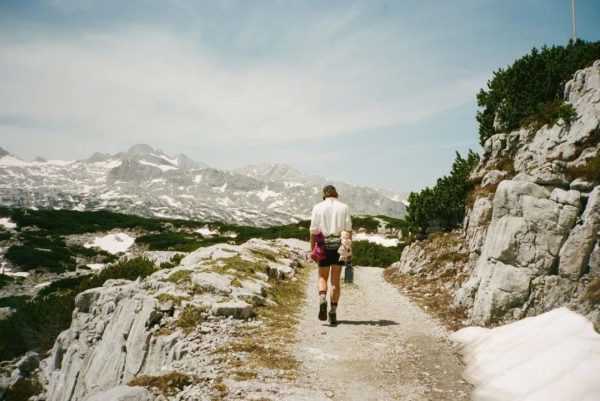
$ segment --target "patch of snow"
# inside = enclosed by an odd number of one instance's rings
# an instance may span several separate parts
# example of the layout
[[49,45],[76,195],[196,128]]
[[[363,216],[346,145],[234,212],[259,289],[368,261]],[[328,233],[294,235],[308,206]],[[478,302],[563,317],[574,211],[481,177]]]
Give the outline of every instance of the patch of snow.
[[265,186],[262,190],[255,193],[257,197],[264,201],[269,198],[272,197],[276,197],[280,195],[281,194],[268,189],[268,186]]
[[267,209],[271,209],[286,205],[285,204],[285,201],[281,200],[278,200],[273,202],[267,206]]
[[30,273],[28,272],[13,272],[9,270],[5,270],[2,274],[13,277],[20,277],[25,278],[30,276]]
[[219,192],[223,193],[225,192],[228,185],[228,184],[226,181],[222,186],[218,187],[213,187],[213,190]]
[[200,183],[202,181],[203,177],[201,174],[199,174],[195,176],[193,180],[196,184]]
[[288,188],[293,188],[303,186],[304,184],[297,182],[291,182],[285,181],[284,184],[285,187]]
[[95,271],[103,270],[106,265],[102,263],[90,263],[92,264],[87,264],[86,266]]
[[45,281],[47,282],[43,282],[38,284],[33,287],[36,289],[40,289],[46,287],[52,283],[49,281]]
[[94,166],[106,169],[112,169],[118,167],[122,164],[122,160],[107,160],[105,161],[101,161],[93,163]]
[[113,234],[109,234],[105,236],[101,237],[95,237],[94,241],[89,243],[84,244],[85,248],[97,247],[112,254],[116,254],[118,253],[127,251],[135,242],[135,238],[132,237],[125,233],[117,233]]
[[144,160],[140,160],[139,162],[144,165],[146,165],[158,168],[163,172],[171,170],[176,170],[179,168],[169,165],[162,165],[149,162]]
[[30,163],[22,160],[10,155],[7,155],[0,158],[0,166],[7,167],[28,167],[34,165],[33,163]]
[[100,200],[101,199],[111,199],[118,198],[120,194],[115,191],[112,190],[99,195]]
[[75,161],[54,160],[49,160],[44,163],[45,164],[46,164],[58,166],[66,166],[75,163]]
[[386,238],[385,236],[377,234],[355,233],[353,235],[353,241],[366,241],[387,247],[396,247],[399,243],[399,238]]
[[167,156],[163,154],[159,155],[153,154],[151,155],[162,159],[175,166],[178,166],[178,160],[175,158],[171,159]]
[[173,219],[188,219],[188,217],[181,215],[173,214],[163,213],[159,211],[153,211],[152,214],[156,217],[160,218]]
[[584,317],[566,308],[559,308],[535,317],[527,318],[516,322],[492,329],[473,327],[464,328],[451,335],[452,340],[463,345],[463,352],[466,365],[465,378],[475,386],[473,400],[482,401],[596,401],[600,399],[600,335],[594,331],[593,324]]
[[222,198],[216,198],[215,201],[218,204],[226,207],[231,205],[233,202],[229,197],[226,197]]
[[17,225],[9,218],[5,217],[4,218],[0,218],[0,226],[4,227],[6,229],[11,230],[16,229]]
[[195,232],[200,234],[205,237],[211,237],[220,233],[219,232],[218,230],[212,230],[207,226],[205,226],[196,230],[195,231]]
[[161,195],[160,198],[164,200],[171,206],[176,208],[181,206],[181,204],[169,196],[167,195]]

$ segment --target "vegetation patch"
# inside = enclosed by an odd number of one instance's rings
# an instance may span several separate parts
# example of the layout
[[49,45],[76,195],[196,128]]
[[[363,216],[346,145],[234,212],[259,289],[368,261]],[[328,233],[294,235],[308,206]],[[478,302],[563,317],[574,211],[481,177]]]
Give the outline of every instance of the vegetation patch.
[[267,267],[266,263],[250,261],[243,259],[241,256],[237,255],[232,257],[217,260],[215,264],[211,265],[210,270],[217,273],[224,274],[232,274],[235,278],[242,279],[253,276],[258,272],[266,273],[268,267]]
[[99,249],[86,248],[80,245],[67,245],[63,237],[56,235],[45,230],[37,230],[33,231],[24,231],[20,233],[18,237],[20,244],[13,245],[7,251],[5,257],[13,264],[24,270],[43,269],[51,272],[58,273],[75,270],[77,257],[88,258],[94,258],[102,263],[109,263],[116,260],[116,256]]
[[164,262],[160,264],[160,268],[163,269],[170,269],[174,267],[180,266],[181,260],[187,255],[183,254],[175,254],[168,262]]
[[59,237],[48,235],[44,233],[30,232],[32,233],[25,233],[20,239],[24,242],[20,245],[13,245],[7,251],[5,257],[12,263],[20,267],[24,270],[30,270],[38,268],[45,268],[52,272],[59,273],[69,270],[74,270],[76,266],[74,255],[67,247],[63,239]]
[[41,384],[35,377],[29,377],[20,379],[12,386],[8,389],[4,395],[3,401],[26,401],[30,399],[30,397],[40,394],[43,390],[43,386]]
[[2,208],[0,212],[1,215],[8,217],[17,224],[18,229],[21,230],[26,227],[35,227],[46,230],[58,235],[80,234],[89,232],[108,231],[117,228],[135,228],[149,230],[161,230],[161,224],[159,220],[140,217],[133,215],[128,215],[107,211],[83,211],[43,209],[38,210],[26,209],[16,209]]
[[271,261],[276,262],[279,256],[277,253],[267,249],[264,249],[256,248],[251,250],[253,254],[257,256]]
[[176,326],[182,329],[184,333],[188,334],[192,331],[202,322],[207,311],[207,309],[189,304],[185,306],[176,323]]
[[420,192],[410,194],[408,201],[407,214],[405,219],[411,232],[422,234],[441,230],[448,231],[462,224],[464,217],[466,203],[469,192],[474,188],[468,177],[479,161],[479,155],[470,150],[465,159],[457,152],[450,174],[438,179],[435,186],[426,188]]
[[191,277],[192,271],[188,270],[181,270],[174,272],[167,277],[167,281],[177,284],[186,283],[191,281]]
[[12,238],[12,234],[11,233],[6,231],[0,230],[0,241],[3,241],[8,240]]
[[353,241],[352,246],[352,264],[358,266],[375,266],[386,267],[399,260],[404,246],[400,245],[393,247],[387,247],[366,241]]
[[573,110],[563,103],[564,86],[577,70],[590,66],[594,61],[600,58],[600,42],[587,42],[578,40],[566,46],[543,47],[539,50],[535,48],[528,54],[522,57],[505,69],[500,69],[494,73],[492,79],[488,81],[486,89],[482,89],[477,96],[478,105],[480,109],[477,115],[481,145],[495,133],[512,131],[526,125],[532,126],[551,125],[560,118],[567,120],[573,119]]
[[200,247],[212,245],[221,242],[226,242],[225,239],[218,237],[210,238],[206,239],[199,235],[193,234],[189,234],[178,232],[168,231],[155,234],[150,234],[138,237],[135,240],[136,244],[147,245],[149,250],[179,251],[184,252],[192,252]]
[[16,279],[10,276],[2,274],[0,274],[0,288],[1,288],[10,284],[17,280]]
[[571,104],[566,103],[560,99],[556,99],[545,103],[538,104],[534,113],[523,120],[522,125],[527,128],[536,131],[546,125],[550,127],[554,125],[561,120],[563,121],[565,125],[569,126],[576,120],[578,116],[576,111]]
[[144,375],[138,376],[129,381],[128,386],[139,386],[149,388],[147,389],[157,391],[164,396],[174,396],[178,393],[184,390],[184,388],[196,382],[196,378],[190,375],[178,372],[172,372],[167,374],[158,376]]
[[283,379],[294,379],[299,363],[293,355],[293,343],[294,333],[304,301],[304,290],[310,269],[306,267],[297,269],[296,280],[279,281],[275,279],[271,279],[273,285],[267,291],[267,297],[275,302],[271,305],[257,308],[257,317],[264,323],[248,332],[240,333],[239,339],[231,342],[216,350],[215,353],[220,354],[229,359],[228,363],[233,367],[239,367],[239,359],[234,355],[244,353],[247,357],[244,363],[244,373],[240,375],[234,373],[237,380],[252,380],[256,371],[260,369],[271,369]]
[[173,302],[174,305],[181,305],[182,302],[185,301],[189,300],[191,298],[188,296],[177,296],[172,294],[166,293],[161,293],[156,297],[158,301],[162,303]]
[[429,240],[421,242],[426,254],[430,256],[430,262],[418,274],[408,274],[400,272],[398,268],[389,268],[383,273],[386,280],[397,287],[413,301],[421,307],[438,318],[448,329],[453,331],[462,328],[467,317],[465,309],[452,307],[453,299],[453,288],[460,286],[468,276],[468,272],[463,271],[469,255],[465,252],[458,251],[462,240],[459,233],[439,233],[431,236]]

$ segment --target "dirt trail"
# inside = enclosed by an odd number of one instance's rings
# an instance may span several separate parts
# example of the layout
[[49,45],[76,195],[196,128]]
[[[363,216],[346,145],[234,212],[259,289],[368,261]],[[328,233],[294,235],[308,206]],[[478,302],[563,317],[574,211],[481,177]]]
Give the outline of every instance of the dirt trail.
[[307,303],[303,310],[298,330],[298,341],[295,351],[296,357],[303,363],[297,384],[321,395],[323,399],[373,401],[398,400],[408,401],[469,400],[470,387],[461,378],[463,367],[458,357],[446,338],[446,330],[384,280],[382,268],[358,267],[355,271],[355,284],[344,286],[338,312],[339,326],[333,327],[317,319],[318,301],[316,294],[317,273],[313,270],[307,286]]

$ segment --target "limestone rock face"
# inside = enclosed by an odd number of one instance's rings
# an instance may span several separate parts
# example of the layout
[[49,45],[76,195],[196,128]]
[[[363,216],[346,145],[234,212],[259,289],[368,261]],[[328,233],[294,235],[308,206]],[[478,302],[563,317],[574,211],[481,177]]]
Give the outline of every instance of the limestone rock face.
[[478,252],[482,246],[486,236],[487,228],[491,219],[493,207],[490,199],[486,197],[481,197],[476,200],[470,213],[467,215],[465,233],[465,242],[470,252]]
[[455,294],[455,305],[468,308],[472,324],[488,325],[541,313],[555,307],[567,305],[593,316],[599,316],[597,309],[585,301],[583,295],[592,278],[600,272],[600,246],[598,241],[600,229],[600,175],[597,170],[597,164],[600,159],[600,60],[591,67],[578,71],[565,87],[565,99],[577,110],[578,118],[569,125],[561,121],[552,126],[545,126],[534,132],[524,129],[496,135],[486,141],[481,161],[470,178],[483,189],[498,186],[491,201],[489,190],[477,199],[465,219],[464,243],[476,260],[468,277]]
[[46,367],[49,385],[47,401],[82,400],[87,395],[106,390],[118,384],[124,384],[143,370],[151,336],[148,323],[157,303],[156,299],[141,292],[138,282],[109,282],[103,287],[89,290],[82,293],[76,298],[76,310],[71,328],[60,335],[53,348]]

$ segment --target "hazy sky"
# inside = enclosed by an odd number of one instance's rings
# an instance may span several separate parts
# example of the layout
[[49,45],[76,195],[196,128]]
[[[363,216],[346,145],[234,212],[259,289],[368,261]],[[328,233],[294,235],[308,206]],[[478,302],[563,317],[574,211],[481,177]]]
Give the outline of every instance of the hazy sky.
[[[43,157],[67,159],[85,158],[95,151],[117,153],[136,143],[146,143],[170,153],[183,153],[221,169],[259,162],[286,162],[302,170],[354,183],[405,191],[420,189],[448,171],[455,150],[478,149],[475,94],[497,68],[507,65],[534,46],[566,43],[570,35],[570,0],[504,0],[324,1],[64,0],[31,1],[1,0],[0,5],[0,146],[24,158]],[[600,40],[600,0],[577,0],[579,37],[588,40]]]

